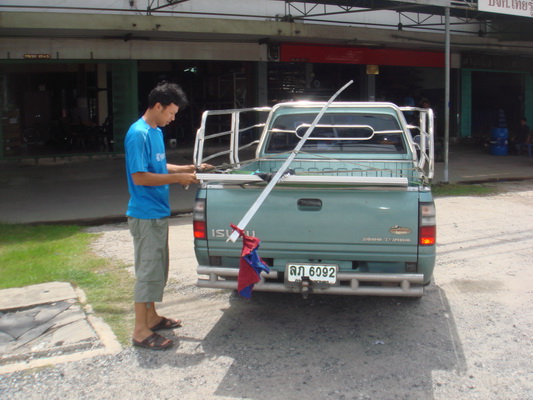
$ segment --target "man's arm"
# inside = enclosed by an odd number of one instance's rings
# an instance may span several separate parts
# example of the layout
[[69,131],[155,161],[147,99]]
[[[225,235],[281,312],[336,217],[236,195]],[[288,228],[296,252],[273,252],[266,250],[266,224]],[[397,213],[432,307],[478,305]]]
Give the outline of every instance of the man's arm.
[[167,164],[167,168],[170,174],[171,173],[186,173],[199,172],[203,172],[207,170],[211,170],[215,168],[215,167],[207,163],[202,163],[197,172],[196,169],[194,165],[193,164],[189,165],[181,165]]
[[196,174],[193,167],[193,172],[185,172],[165,174],[159,174],[148,172],[138,172],[131,175],[135,185],[148,186],[158,186],[177,183],[186,186],[194,183],[198,183],[198,180],[196,178]]
[[195,166],[191,164],[192,165],[180,165],[168,164],[167,162],[167,168],[169,172],[169,173],[173,174],[180,173],[191,173],[195,172]]

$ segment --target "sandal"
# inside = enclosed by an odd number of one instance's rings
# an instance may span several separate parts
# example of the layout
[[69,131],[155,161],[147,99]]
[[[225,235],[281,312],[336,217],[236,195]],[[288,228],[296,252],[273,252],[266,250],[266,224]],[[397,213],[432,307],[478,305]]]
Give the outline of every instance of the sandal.
[[177,320],[171,319],[165,317],[161,317],[161,320],[156,325],[151,328],[150,329],[155,332],[155,331],[167,329],[171,329],[178,328],[182,326],[181,322],[183,322],[181,320]]
[[142,341],[138,341],[132,338],[132,345],[153,350],[163,350],[173,345],[173,341],[162,336],[154,332],[154,333]]

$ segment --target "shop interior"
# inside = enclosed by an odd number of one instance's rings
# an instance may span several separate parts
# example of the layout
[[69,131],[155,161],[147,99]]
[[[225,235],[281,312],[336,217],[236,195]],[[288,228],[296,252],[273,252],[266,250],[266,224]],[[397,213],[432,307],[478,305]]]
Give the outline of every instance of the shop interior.
[[517,131],[520,124],[520,118],[524,116],[524,74],[486,71],[472,71],[472,138],[479,144],[487,143],[490,139],[491,135],[491,129],[495,127],[507,127],[510,137]]
[[[113,129],[113,74],[109,65],[94,63],[4,63],[0,77],[0,108],[2,112],[3,158],[61,156],[79,154],[113,154],[116,133]],[[326,101],[340,87],[350,80],[355,81],[338,99],[342,101],[365,101],[368,97],[368,80],[366,66],[342,64],[321,64],[269,62],[266,69],[266,76],[260,78],[256,62],[173,61],[156,61],[144,60],[137,63],[138,98],[137,112],[139,116],[144,112],[149,91],[161,80],[173,81],[181,85],[189,98],[190,105],[177,115],[176,121],[163,129],[168,148],[190,146],[193,142],[203,111],[209,109],[226,109],[262,106],[258,97],[258,82],[266,79],[267,105],[273,105],[281,101],[302,100]],[[425,97],[430,98],[438,116],[444,94],[442,88],[432,88],[428,83],[442,80],[438,72],[427,68],[389,67],[380,67],[375,79],[376,100],[391,101],[402,106],[406,96],[413,96],[416,102]]]

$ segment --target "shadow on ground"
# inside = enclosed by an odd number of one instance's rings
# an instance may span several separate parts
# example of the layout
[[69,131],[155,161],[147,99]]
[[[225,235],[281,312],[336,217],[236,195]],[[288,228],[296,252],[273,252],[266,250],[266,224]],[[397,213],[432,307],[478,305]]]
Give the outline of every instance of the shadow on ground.
[[216,395],[257,399],[350,398],[388,399],[394,392],[394,398],[433,398],[433,370],[465,371],[465,360],[445,294],[439,287],[430,286],[422,299],[359,297],[310,297],[306,300],[299,295],[266,293],[256,292],[251,301],[245,301],[233,293],[229,307],[202,343],[208,357],[228,357],[234,360],[217,389]]

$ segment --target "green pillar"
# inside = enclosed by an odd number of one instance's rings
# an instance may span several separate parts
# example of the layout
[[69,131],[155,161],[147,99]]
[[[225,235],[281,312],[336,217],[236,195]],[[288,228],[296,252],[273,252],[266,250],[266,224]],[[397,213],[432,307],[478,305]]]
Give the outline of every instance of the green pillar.
[[256,94],[257,92],[254,106],[262,107],[268,105],[268,63],[260,61],[255,63],[256,73],[256,85],[257,89]]
[[472,122],[472,75],[471,70],[464,70],[464,68],[461,72],[461,105],[460,128],[459,137],[462,138],[466,137],[471,136]]
[[[0,160],[4,158],[4,139],[3,135],[2,124],[0,124]],[[1,111],[0,109],[0,119],[2,118]]]
[[525,73],[525,85],[524,108],[524,115],[526,116],[528,125],[533,129],[533,73]]
[[112,64],[112,82],[113,122],[113,129],[115,146],[114,151],[119,154],[124,152],[124,138],[131,124],[139,118],[138,101],[138,80],[137,61],[132,60]]

